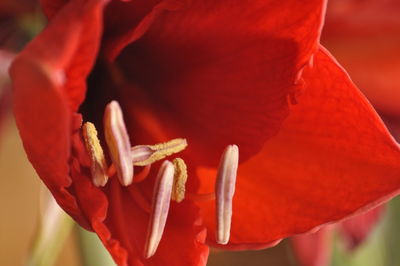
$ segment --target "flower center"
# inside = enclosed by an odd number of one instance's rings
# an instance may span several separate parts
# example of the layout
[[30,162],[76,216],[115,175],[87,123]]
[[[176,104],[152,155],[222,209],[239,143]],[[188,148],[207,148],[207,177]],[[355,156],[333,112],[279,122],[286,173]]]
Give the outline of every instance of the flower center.
[[[182,202],[186,197],[191,201],[216,200],[217,220],[216,241],[220,244],[227,244],[229,240],[232,214],[232,203],[235,187],[239,153],[237,145],[228,145],[222,155],[218,171],[215,192],[207,194],[198,194],[186,192],[186,182],[188,177],[186,164],[182,158],[175,158],[172,162],[165,160],[161,166],[157,175],[151,205],[143,196],[138,186],[135,190],[134,199],[141,208],[150,214],[150,218],[147,237],[144,252],[144,257],[149,258],[154,255],[161,240],[169,210],[170,201]],[[112,163],[108,165],[94,124],[87,122],[82,126],[82,132],[87,151],[91,160],[91,172],[93,184],[98,187],[106,185],[109,178],[116,175],[121,185],[126,186],[143,181],[149,176],[151,164],[183,150],[187,147],[187,141],[181,138],[154,145],[138,145],[132,147],[125,125],[121,108],[117,101],[113,101],[106,106],[104,117],[104,135]],[[134,166],[143,166],[141,172],[135,174]]]

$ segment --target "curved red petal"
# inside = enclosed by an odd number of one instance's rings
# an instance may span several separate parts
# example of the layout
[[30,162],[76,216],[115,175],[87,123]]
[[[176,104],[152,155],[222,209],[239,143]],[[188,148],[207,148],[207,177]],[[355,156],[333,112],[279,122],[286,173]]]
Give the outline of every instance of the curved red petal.
[[[112,179],[110,185],[106,187],[109,203],[108,217],[105,221],[105,225],[109,232],[109,237],[116,239],[129,255],[124,263],[119,263],[122,265],[151,265],[155,266],[162,265],[205,265],[208,257],[208,248],[204,243],[206,235],[205,228],[202,226],[198,208],[194,205],[188,202],[179,204],[172,203],[164,233],[158,248],[154,256],[147,260],[143,259],[143,254],[148,226],[149,214],[138,205],[136,193],[143,193],[142,197],[146,198],[146,194],[141,192],[141,187],[134,184],[128,187],[122,187],[116,179]],[[113,254],[112,250],[109,251]]]
[[60,9],[62,9],[63,6],[69,2],[69,0],[39,0],[41,6],[45,15],[51,20]]
[[[233,0],[228,2],[208,1],[192,1],[182,9],[166,12],[153,21],[146,34],[127,47],[117,60],[122,70],[136,88],[129,87],[121,90],[121,101],[128,110],[132,105],[130,127],[137,140],[143,142],[157,141],[161,130],[166,137],[187,137],[191,152],[185,158],[197,164],[216,165],[219,159],[220,154],[227,144],[235,143],[241,147],[241,158],[244,160],[261,148],[262,144],[278,130],[283,119],[287,116],[288,106],[288,95],[292,95],[300,71],[310,58],[317,46],[324,7],[324,1],[311,1],[306,4],[295,1],[274,2],[270,1],[239,1]],[[148,128],[149,120],[143,121],[148,112],[156,118],[159,128]]]
[[42,34],[36,37],[24,50],[20,55],[40,63],[47,70],[49,75],[60,87],[66,95],[66,99],[69,103],[71,110],[76,112],[83,100],[86,92],[86,80],[89,73],[92,69],[99,49],[102,30],[102,15],[104,6],[109,0],[93,0],[89,1],[73,0],[62,6],[56,16],[52,18],[50,23]]
[[297,236],[291,238],[292,247],[298,262],[300,266],[325,266],[329,265],[333,240],[333,228],[330,226],[326,226],[313,233],[309,233]]
[[[277,38],[285,37],[310,48],[316,48],[315,41],[320,34],[322,14],[324,11],[325,1],[310,1],[301,5],[295,1],[276,2],[272,1],[241,1],[233,0],[222,2],[212,0],[204,1],[169,0],[149,2],[146,7],[141,1],[136,1],[136,10],[150,10],[140,23],[137,22],[139,15],[129,19],[135,23],[127,23],[127,17],[123,15],[119,18],[113,18],[114,24],[125,22],[123,26],[132,25],[132,30],[126,34],[125,40],[120,40],[116,50],[120,50],[130,42],[137,40],[137,36],[142,34],[151,28],[161,20],[162,30],[164,36],[160,38],[162,40],[172,33],[170,37],[189,38],[193,41],[200,40],[201,36],[195,37],[196,33],[202,35],[205,31],[211,34],[219,32],[223,38],[228,36],[234,25],[236,28],[235,32],[249,33],[244,37],[252,39],[254,34],[262,36],[271,35]],[[118,3],[125,6],[126,10],[135,8],[134,4],[124,3]],[[229,44],[229,38],[225,38],[225,44]],[[119,51],[113,51],[113,55],[118,55]],[[175,27],[174,24],[179,21],[179,26]],[[299,58],[301,62],[305,58]],[[115,10],[121,11],[121,8]],[[224,45],[219,47],[223,49]],[[208,37],[216,37],[211,35]]]
[[[156,0],[148,1],[142,0],[140,1],[129,1],[125,2],[121,1],[115,1],[110,4],[106,11],[104,46],[105,46],[104,50],[106,55],[110,60],[114,60],[126,46],[143,36],[155,20],[166,11],[173,11],[181,9],[183,7],[186,0]],[[118,17],[114,15],[118,13]]]
[[71,182],[69,165],[71,145],[71,135],[76,126],[75,117],[72,117],[72,110],[76,110],[85,92],[84,82],[94,60],[96,51],[96,40],[99,41],[101,11],[105,1],[93,0],[83,3],[79,0],[72,0],[57,15],[43,32],[23,50],[13,63],[10,71],[14,90],[14,111],[17,123],[24,146],[29,158],[39,175],[49,188],[61,206],[84,226],[88,228],[87,221],[83,216],[75,198],[70,191],[71,187]]
[[69,213],[75,217],[80,216],[80,211],[73,196],[66,190],[71,184],[69,173],[68,161],[70,154],[70,141],[69,137],[70,127],[70,119],[65,101],[59,91],[49,79],[44,71],[34,63],[23,58],[18,58],[14,63],[11,69],[11,76],[13,80],[14,96],[14,112],[18,128],[26,151],[29,159],[39,175],[49,188],[60,205]]
[[[171,203],[169,215],[162,239],[155,255],[146,261],[143,256],[149,219],[149,210],[142,205],[149,205],[151,197],[148,193],[153,186],[152,182],[146,182],[145,187],[141,184],[133,184],[127,187],[121,186],[116,178],[112,178],[104,189],[100,189],[93,184],[90,178],[90,172],[89,165],[82,166],[82,162],[87,155],[80,135],[75,133],[74,137],[72,167],[73,190],[84,215],[90,223],[91,230],[95,231],[118,265],[183,265],[189,265],[198,266],[206,264],[209,250],[205,244],[206,232],[201,220],[198,207],[188,202],[177,204]],[[171,250],[172,245],[175,249]]]
[[383,216],[385,212],[385,205],[381,205],[363,214],[358,215],[344,221],[339,224],[339,228],[341,232],[346,243],[347,248],[351,250],[357,248],[362,242],[366,240],[375,227],[379,222]]
[[[314,67],[306,69],[303,76],[307,87],[299,99],[299,104],[293,106],[291,113],[277,136],[270,139],[262,148],[261,152],[239,166],[233,209],[231,244],[236,245],[250,243],[265,243],[291,235],[308,231],[316,226],[341,219],[352,214],[361,208],[370,208],[397,194],[400,187],[400,155],[399,146],[390,135],[381,120],[364,97],[352,83],[347,75],[325,51],[321,51],[316,54]],[[204,217],[212,240],[215,226],[214,206],[210,203],[203,206]],[[198,173],[202,178],[202,189],[206,190],[213,186],[214,172],[208,169],[199,169]]]
[[[97,233],[104,245],[109,251],[115,261],[119,265],[127,265],[128,254],[125,248],[121,246],[120,242],[112,237],[111,232],[104,223],[108,212],[108,200],[106,194],[93,184],[91,180],[88,176],[90,176],[89,170],[80,166],[80,162],[74,158],[71,170],[71,175],[73,179],[73,189],[74,193],[77,197],[78,203],[82,210],[83,214],[89,222],[90,229]],[[82,150],[75,146],[75,152],[78,153]]]

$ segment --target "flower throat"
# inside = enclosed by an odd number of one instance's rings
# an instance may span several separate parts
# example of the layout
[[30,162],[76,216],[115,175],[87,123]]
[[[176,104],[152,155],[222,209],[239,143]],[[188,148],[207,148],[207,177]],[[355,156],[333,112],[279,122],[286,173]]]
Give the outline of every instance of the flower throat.
[[[220,244],[228,244],[230,234],[232,211],[232,201],[235,189],[239,152],[237,145],[228,145],[222,155],[218,170],[214,192],[207,194],[197,194],[186,192],[185,186],[188,176],[185,161],[180,158],[176,158],[171,161],[165,159],[160,167],[155,182],[152,202],[150,203],[145,199],[137,187],[135,195],[136,203],[143,209],[150,214],[147,237],[144,249],[144,258],[149,258],[154,255],[163,234],[169,210],[171,200],[181,203],[185,198],[195,201],[216,200],[216,241]],[[184,150],[188,145],[186,139],[180,138],[171,140],[167,142],[153,145],[143,145],[131,146],[130,139],[126,129],[121,108],[117,101],[112,101],[106,107],[104,114],[104,134],[111,161],[110,166],[108,164],[94,124],[87,121],[82,127],[82,133],[86,148],[91,161],[91,175],[93,184],[98,187],[106,186],[108,179],[116,175],[121,186],[132,186],[146,179],[149,175],[151,164]],[[137,175],[134,170],[135,165],[144,167]]]

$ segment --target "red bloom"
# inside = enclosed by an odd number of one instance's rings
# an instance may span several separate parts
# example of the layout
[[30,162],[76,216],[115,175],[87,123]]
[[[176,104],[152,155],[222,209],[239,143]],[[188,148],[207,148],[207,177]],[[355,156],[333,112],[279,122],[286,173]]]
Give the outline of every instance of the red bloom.
[[[229,243],[223,247],[233,249],[266,247],[289,235],[307,231],[316,226],[345,217],[366,206],[371,207],[395,195],[400,186],[400,155],[398,147],[372,108],[351,82],[346,74],[318,43],[324,8],[324,1],[244,1],[186,1],[182,0],[111,2],[96,0],[42,1],[50,22],[46,30],[27,46],[14,63],[11,71],[15,92],[15,116],[29,159],[60,205],[84,227],[97,233],[119,265],[204,265],[209,251],[204,242],[215,245],[215,201],[199,202],[188,196],[181,204],[172,202],[163,236],[155,255],[149,259],[143,259],[149,215],[140,200],[140,193],[149,200],[153,191],[154,175],[139,183],[123,187],[116,178],[111,178],[103,189],[93,185],[89,157],[83,143],[81,132],[81,117],[99,126],[104,108],[109,101],[117,99],[122,105],[132,144],[146,144],[165,141],[179,137],[186,137],[189,145],[182,155],[188,166],[189,177],[186,189],[189,195],[214,191],[216,171],[220,154],[226,145],[236,143],[240,149],[240,162],[233,206],[232,229]],[[227,155],[227,161],[234,161],[234,156]]]

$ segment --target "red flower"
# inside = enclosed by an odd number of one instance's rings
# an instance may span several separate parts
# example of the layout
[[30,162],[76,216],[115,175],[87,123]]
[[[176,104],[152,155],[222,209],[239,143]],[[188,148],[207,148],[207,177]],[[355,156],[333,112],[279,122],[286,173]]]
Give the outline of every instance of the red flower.
[[[400,155],[398,147],[372,108],[351,82],[346,74],[318,43],[324,9],[324,1],[237,1],[186,1],[182,0],[111,2],[96,0],[42,1],[50,22],[46,30],[27,46],[14,63],[11,71],[15,92],[15,115],[28,157],[61,206],[84,227],[97,233],[119,265],[205,265],[208,252],[204,242],[215,246],[215,201],[197,202],[196,194],[213,192],[219,157],[225,146],[236,143],[240,150],[240,162],[233,205],[232,229],[229,244],[220,247],[231,249],[260,248],[274,244],[282,238],[349,215],[366,206],[371,207],[395,195],[400,186]],[[185,136],[190,146],[181,154],[188,167],[187,198],[180,203],[172,202],[162,239],[155,255],[149,259],[143,259],[147,230],[150,217],[144,206],[146,199],[151,198],[155,179],[153,175],[142,182],[126,186],[129,182],[119,174],[120,179],[111,178],[103,188],[94,186],[87,152],[84,146],[81,131],[81,117],[99,127],[104,107],[115,98],[121,103],[132,144],[146,144],[166,141]],[[118,160],[113,146],[107,140],[114,163]],[[168,166],[162,165],[162,176],[169,176]],[[234,161],[227,151],[227,162]],[[219,242],[225,242],[226,236],[220,236]],[[158,179],[155,188],[161,186]]]

